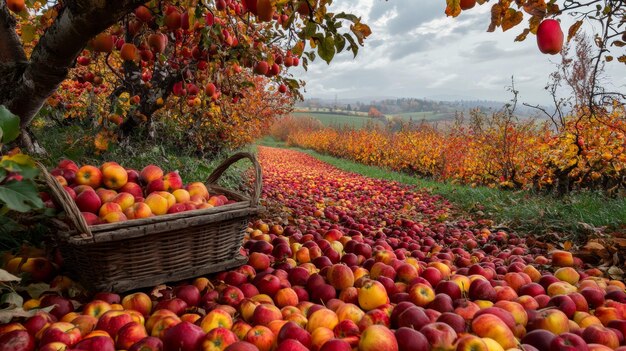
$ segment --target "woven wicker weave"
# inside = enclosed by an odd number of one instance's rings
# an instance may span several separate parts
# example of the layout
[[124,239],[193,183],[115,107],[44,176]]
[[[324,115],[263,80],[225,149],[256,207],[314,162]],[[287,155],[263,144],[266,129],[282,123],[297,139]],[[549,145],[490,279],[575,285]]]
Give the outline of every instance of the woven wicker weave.
[[[88,226],[76,205],[55,178],[39,165],[54,198],[64,209],[73,226],[59,229],[54,239],[59,247],[69,269],[75,273],[82,284],[90,290],[122,292],[138,288],[152,286],[161,283],[186,279],[231,268],[243,264],[246,260],[238,253],[250,218],[258,213],[262,182],[261,168],[254,156],[248,153],[237,153],[223,162],[207,179],[207,188],[211,194],[224,194],[235,203],[208,209],[197,210],[114,223]],[[251,197],[220,187],[215,184],[225,170],[243,157],[249,159],[253,164],[255,171],[254,191]]]

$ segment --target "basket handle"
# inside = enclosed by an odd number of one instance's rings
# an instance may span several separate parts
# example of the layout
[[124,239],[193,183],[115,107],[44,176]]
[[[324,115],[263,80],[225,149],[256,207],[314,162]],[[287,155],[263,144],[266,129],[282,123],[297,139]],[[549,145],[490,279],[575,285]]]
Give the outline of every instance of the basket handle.
[[219,179],[226,169],[236,162],[244,158],[249,159],[252,163],[254,167],[255,171],[255,178],[254,189],[253,194],[251,200],[251,205],[255,207],[258,205],[261,193],[262,185],[262,171],[260,165],[255,156],[250,153],[246,152],[238,152],[222,162],[209,176],[207,179],[207,183],[211,184],[215,184]]
[[60,204],[68,217],[71,220],[75,227],[83,238],[90,239],[94,237],[86,221],[75,203],[57,180],[56,178],[51,175],[43,164],[36,162],[36,164],[40,171],[45,181],[50,188],[51,194],[58,204]]

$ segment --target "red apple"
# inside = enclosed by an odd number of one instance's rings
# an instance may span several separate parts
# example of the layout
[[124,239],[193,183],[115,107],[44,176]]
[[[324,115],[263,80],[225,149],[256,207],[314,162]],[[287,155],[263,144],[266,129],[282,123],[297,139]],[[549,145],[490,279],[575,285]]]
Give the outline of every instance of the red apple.
[[567,332],[569,333],[563,333],[555,337],[550,344],[550,351],[588,351],[587,345],[585,341],[581,336]]
[[437,322],[444,323],[448,325],[454,329],[457,334],[462,333],[467,331],[466,323],[465,319],[461,316],[455,313],[449,312],[444,312],[437,318]]
[[57,305],[49,312],[58,319],[61,319],[65,315],[69,313],[74,311],[74,307],[71,301],[61,296],[55,295],[44,295],[40,301],[40,307],[45,307]]
[[249,342],[243,341],[238,341],[228,346],[224,351],[259,351],[259,348],[253,344]]
[[235,333],[228,329],[223,327],[218,327],[209,331],[206,336],[202,342],[202,350],[223,350],[228,346],[238,341],[238,339]]
[[95,191],[91,190],[83,191],[79,193],[76,197],[75,201],[77,206],[81,212],[97,213],[101,206],[102,202],[100,198]]
[[173,312],[179,316],[183,314],[188,306],[186,302],[179,298],[170,298],[172,299],[167,299],[159,301],[154,308],[155,311],[161,309],[167,309]]
[[453,344],[457,337],[457,333],[448,325],[444,323],[437,322],[428,324],[420,329],[420,331],[426,338],[433,349],[451,349],[454,347]]
[[35,338],[31,335],[25,330],[14,330],[0,336],[0,351],[33,351],[35,348]]
[[186,303],[188,307],[192,307],[197,306],[200,299],[200,292],[196,286],[192,285],[184,285],[175,288],[173,292],[176,297],[182,300]]
[[118,349],[128,350],[132,345],[148,336],[144,325],[136,322],[130,322],[123,326],[117,333],[115,345]]
[[423,334],[413,328],[402,327],[396,330],[395,335],[398,343],[399,351],[423,351],[430,350],[430,345],[428,340]]
[[537,329],[529,332],[519,341],[523,344],[528,344],[534,347],[538,350],[549,350],[552,342],[556,336],[552,332],[545,330],[541,329]]
[[202,342],[205,337],[205,332],[198,326],[184,321],[166,330],[163,339],[164,350],[196,351],[196,350],[200,349]]
[[115,351],[116,349],[113,341],[110,337],[101,335],[97,335],[95,336],[91,336],[87,338],[82,340],[78,344],[74,345],[76,350],[87,350],[110,351]]
[[333,339],[329,340],[323,344],[319,351],[352,351],[352,349],[351,345],[347,342],[343,340],[339,339]]
[[620,343],[617,334],[612,329],[599,325],[593,325],[587,326],[582,333],[582,337],[587,343],[591,344],[595,343],[600,344],[607,346],[612,349],[614,349],[618,347]]
[[65,322],[58,322],[51,324],[48,328],[44,330],[40,340],[41,345],[53,342],[61,342],[71,347],[78,343],[82,337],[81,332],[79,328],[73,324]]
[[417,329],[421,329],[422,327],[430,323],[430,318],[426,314],[423,308],[415,306],[408,308],[404,311],[399,314],[397,324],[400,327],[408,327]]
[[398,343],[394,334],[390,329],[382,325],[372,325],[363,331],[358,346],[359,351],[399,351]]
[[94,295],[93,299],[95,300],[99,300],[104,301],[110,304],[120,304],[121,300],[121,298],[119,294],[108,292],[99,292]]
[[[556,19],[544,19],[539,25],[537,31],[537,43],[539,48],[542,53],[554,55],[559,53],[563,47],[564,35],[561,29],[560,24]],[[554,253],[553,256],[553,264],[558,265],[562,265],[559,263],[554,263]],[[571,266],[570,264],[565,266]]]
[[163,350],[163,342],[159,338],[151,336],[142,339],[138,341],[129,348],[128,351],[159,351]]
[[308,348],[312,347],[311,346],[311,334],[306,330],[293,322],[288,322],[282,326],[277,336],[277,342],[280,343],[285,340],[292,339],[299,341],[303,345]]

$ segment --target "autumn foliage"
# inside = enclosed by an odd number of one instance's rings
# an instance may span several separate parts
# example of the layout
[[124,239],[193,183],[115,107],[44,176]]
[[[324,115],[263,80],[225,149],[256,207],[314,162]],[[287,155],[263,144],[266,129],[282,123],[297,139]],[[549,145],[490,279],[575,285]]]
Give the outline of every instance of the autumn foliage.
[[[45,5],[39,2],[28,3],[26,9],[9,6],[14,13],[9,13],[0,1],[0,24],[5,24],[11,37],[0,36],[0,47],[12,49],[0,54],[4,74],[0,86],[0,103],[19,116],[22,128],[29,126],[45,100],[47,104],[44,115],[52,114],[71,120],[94,121],[80,125],[91,129],[96,147],[101,150],[119,139],[152,140],[184,134],[180,141],[196,146],[201,151],[214,151],[220,144],[237,147],[250,142],[277,116],[283,114],[300,94],[301,81],[294,79],[289,70],[294,67],[305,67],[317,57],[329,63],[338,52],[349,51],[355,56],[371,31],[358,17],[349,13],[330,11],[327,2],[289,1],[280,2],[227,0],[200,2],[196,0],[149,2],[119,0],[74,6],[60,1]],[[19,80],[21,72],[11,64],[23,61],[28,63],[27,79]],[[18,87],[10,92],[6,88],[13,85]],[[34,146],[27,143],[29,149],[35,150]]]
[[506,117],[503,112],[486,115],[474,110],[470,115],[470,121],[459,121],[446,129],[438,129],[426,124],[416,125],[406,125],[397,133],[382,128],[356,129],[341,129],[326,128],[314,131],[293,129],[286,140],[290,144],[362,163],[440,180],[476,185],[498,186],[508,188],[535,188],[547,190],[565,186],[566,190],[585,188],[612,190],[625,187],[626,165],[625,138],[626,124],[624,106],[616,105],[610,111],[606,110],[592,118],[582,119],[575,115],[567,116],[562,133],[555,132],[548,124],[531,121],[520,121]]
[[[192,98],[184,96],[173,96],[162,102],[162,106],[152,116],[155,138],[167,137],[174,144],[178,143],[191,151],[212,154],[224,149],[235,149],[250,143],[261,136],[271,125],[276,117],[288,113],[291,109],[293,96],[281,93],[266,77],[247,75],[251,85],[239,90],[237,98],[225,99],[213,99],[204,89]],[[139,107],[135,97],[125,92],[114,98],[109,95],[111,88],[106,85],[95,87],[89,82],[78,83],[72,80],[66,80],[58,91],[48,101],[48,111],[64,124],[76,124],[89,127],[93,132],[85,135],[85,142],[92,145],[96,151],[104,152],[110,147],[121,141],[120,127]],[[147,130],[146,116],[137,130]],[[83,86],[75,89],[77,84]]]

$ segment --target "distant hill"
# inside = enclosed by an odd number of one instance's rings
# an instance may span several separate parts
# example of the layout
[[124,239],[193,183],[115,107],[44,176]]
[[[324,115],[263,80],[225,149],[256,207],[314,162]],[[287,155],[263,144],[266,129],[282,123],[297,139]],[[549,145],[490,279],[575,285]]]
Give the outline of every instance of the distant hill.
[[[364,97],[360,98],[341,98],[332,99],[310,98],[296,104],[296,108],[312,112],[322,112],[358,114],[367,113],[372,106],[387,116],[397,116],[405,118],[430,119],[428,114],[438,116],[437,120],[444,120],[454,117],[455,113],[460,112],[466,113],[475,108],[485,111],[497,111],[503,108],[507,102],[480,100],[439,100],[424,98],[401,98],[381,97],[377,98]],[[520,118],[528,118],[532,117],[543,118],[536,109],[517,104],[516,113]]]

